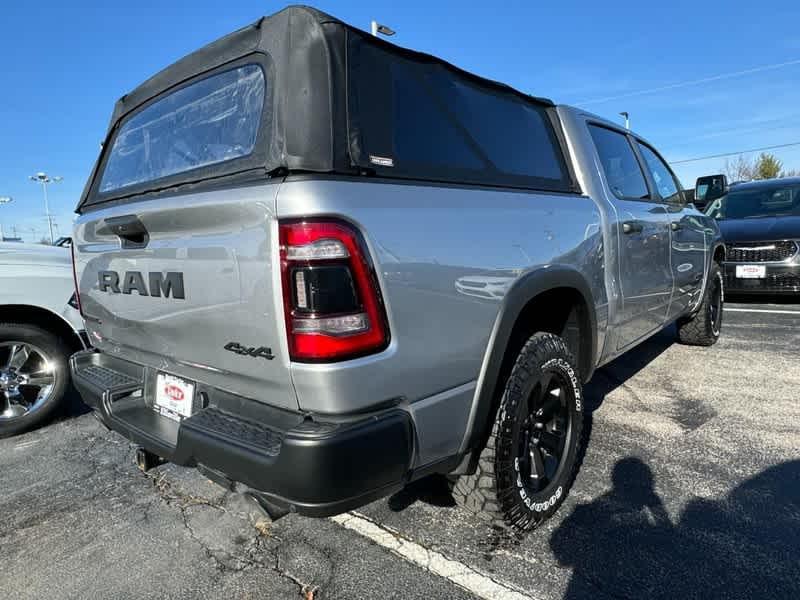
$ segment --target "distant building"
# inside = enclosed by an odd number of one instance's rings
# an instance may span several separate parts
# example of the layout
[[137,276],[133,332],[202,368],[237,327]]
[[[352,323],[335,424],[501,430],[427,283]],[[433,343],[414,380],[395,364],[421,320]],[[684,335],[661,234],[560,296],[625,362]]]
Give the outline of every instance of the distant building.
[[19,237],[11,237],[3,236],[0,240],[2,242],[13,242],[22,243],[23,239]]

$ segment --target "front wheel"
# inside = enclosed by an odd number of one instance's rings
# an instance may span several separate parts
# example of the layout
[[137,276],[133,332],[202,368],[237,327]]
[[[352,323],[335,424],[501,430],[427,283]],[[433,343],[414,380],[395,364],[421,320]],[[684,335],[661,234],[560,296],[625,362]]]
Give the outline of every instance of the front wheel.
[[52,415],[60,403],[68,387],[69,378],[68,359],[70,352],[66,345],[55,335],[34,325],[15,323],[0,323],[0,438],[16,434],[40,424]]
[[713,263],[708,277],[708,281],[704,297],[698,310],[692,317],[686,317],[679,319],[677,323],[678,337],[680,342],[687,345],[706,346],[714,345],[720,337],[723,316],[724,302],[723,277],[719,263]]
[[563,502],[576,475],[583,422],[583,401],[581,384],[574,359],[561,338],[550,333],[535,333],[526,343],[520,352],[507,382],[489,440],[480,456],[476,473],[458,478],[452,488],[454,498],[458,504],[495,524],[509,526],[519,531],[532,530],[551,516]]

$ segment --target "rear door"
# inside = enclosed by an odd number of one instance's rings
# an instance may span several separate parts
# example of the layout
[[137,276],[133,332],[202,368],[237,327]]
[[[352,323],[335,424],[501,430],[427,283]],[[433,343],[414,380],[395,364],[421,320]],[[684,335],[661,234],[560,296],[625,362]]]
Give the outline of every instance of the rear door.
[[671,263],[675,287],[667,316],[671,320],[685,313],[701,291],[706,261],[706,229],[697,210],[685,204],[679,182],[667,164],[652,147],[637,139],[637,146],[654,190],[660,200],[665,204],[670,221],[671,235]]
[[256,155],[268,142],[267,94],[269,86],[261,64],[244,59],[238,64],[198,78],[144,104],[116,124],[88,193],[82,203],[74,234],[74,251],[83,311],[92,343],[101,350],[174,375],[287,408],[298,408],[289,373],[281,299],[275,205],[279,182],[271,183],[253,167]]
[[617,336],[616,348],[620,350],[659,328],[665,323],[674,281],[670,269],[670,223],[666,207],[651,191],[630,137],[626,132],[603,125],[590,123],[588,126],[602,167],[607,194],[615,208],[617,240],[619,245],[619,281],[622,298],[622,307],[616,324]]

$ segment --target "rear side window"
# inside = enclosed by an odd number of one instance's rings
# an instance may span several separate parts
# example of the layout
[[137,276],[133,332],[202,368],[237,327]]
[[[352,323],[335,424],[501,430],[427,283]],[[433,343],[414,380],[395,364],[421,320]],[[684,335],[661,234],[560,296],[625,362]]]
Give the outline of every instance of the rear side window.
[[620,133],[604,127],[589,124],[589,129],[596,148],[610,189],[619,199],[644,199],[649,198],[649,194],[645,179],[635,154],[627,137]]
[[265,95],[265,79],[261,66],[249,64],[205,78],[178,90],[154,102],[124,121],[115,137],[106,162],[99,188],[99,193],[107,193],[249,155],[253,150],[258,133]]
[[487,92],[465,82],[449,77],[438,77],[430,74],[429,79],[437,83],[437,89],[460,123],[465,125],[469,134],[495,168],[504,174],[559,180],[564,177],[558,155],[560,153],[548,131],[551,125],[545,121],[546,117],[543,109],[526,104],[513,97]]
[[[485,160],[467,143],[463,132],[450,120],[442,118],[441,110],[432,97],[420,85],[394,85],[393,109],[394,123],[394,159],[408,165],[445,167],[450,166],[457,169],[478,170],[486,166]],[[394,81],[409,81],[410,74],[404,63],[392,65]],[[426,143],[419,143],[424,136]]]
[[508,91],[478,82],[440,64],[388,52],[366,41],[359,41],[351,46],[353,71],[350,79],[351,109],[350,116],[351,138],[359,141],[353,149],[354,158],[359,165],[375,169],[380,175],[559,191],[573,191],[572,181],[553,125],[544,105],[534,99],[528,100]]
[[637,143],[641,154],[655,184],[657,190],[662,199],[668,202],[679,203],[683,201],[681,193],[672,173],[668,167],[652,149],[638,141]]

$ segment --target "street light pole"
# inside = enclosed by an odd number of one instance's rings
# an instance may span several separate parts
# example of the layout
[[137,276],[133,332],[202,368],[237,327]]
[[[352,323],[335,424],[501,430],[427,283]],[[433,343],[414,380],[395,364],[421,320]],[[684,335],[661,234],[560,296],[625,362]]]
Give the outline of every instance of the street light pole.
[[45,208],[46,212],[46,216],[48,224],[50,243],[52,245],[54,241],[52,226],[52,222],[50,214],[49,207],[47,191],[47,184],[43,182],[42,185],[44,196]]
[[59,176],[53,177],[48,176],[45,172],[40,172],[35,175],[29,177],[30,180],[34,182],[41,183],[43,190],[44,200],[49,233],[50,242],[51,246],[54,242],[52,217],[49,210],[49,207],[47,191],[47,184],[60,182],[63,178]]
[[624,118],[625,122],[625,128],[629,130],[630,129],[629,124],[629,113],[625,111],[618,113]]
[[[0,196],[0,204],[6,204],[12,201],[13,199],[9,196]],[[1,221],[0,223],[0,242],[4,242],[4,235]]]
[[373,20],[371,22],[371,34],[376,37],[380,34],[387,36],[387,37],[395,35],[396,32],[389,27],[385,25],[379,24],[377,21]]

